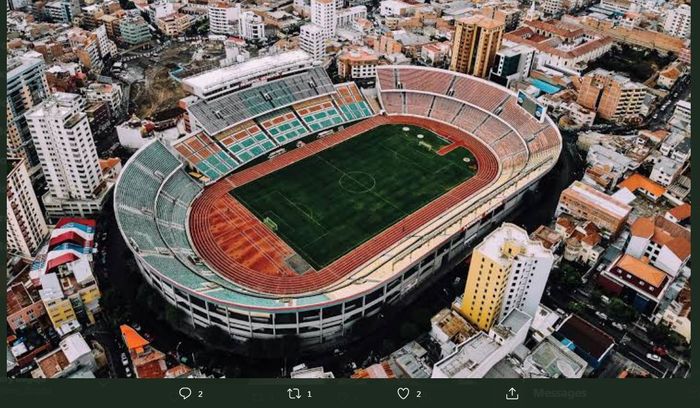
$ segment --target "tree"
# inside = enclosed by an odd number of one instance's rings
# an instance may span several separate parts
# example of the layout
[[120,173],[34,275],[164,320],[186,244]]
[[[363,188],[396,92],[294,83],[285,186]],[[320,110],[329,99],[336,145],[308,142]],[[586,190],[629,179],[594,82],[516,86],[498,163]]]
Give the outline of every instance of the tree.
[[600,304],[602,300],[602,293],[598,290],[593,290],[590,295],[590,300],[592,305],[600,305]]
[[607,306],[606,310],[608,315],[614,320],[619,322],[628,323],[634,320],[637,316],[637,311],[619,298],[613,298]]
[[567,304],[567,308],[573,313],[580,314],[584,311],[584,307],[581,303],[573,301],[571,301]]

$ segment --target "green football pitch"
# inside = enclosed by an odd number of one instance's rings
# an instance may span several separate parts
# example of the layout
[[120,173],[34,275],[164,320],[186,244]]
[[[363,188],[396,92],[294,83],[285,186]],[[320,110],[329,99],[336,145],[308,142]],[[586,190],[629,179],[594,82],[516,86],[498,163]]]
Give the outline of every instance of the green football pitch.
[[476,174],[476,162],[471,152],[461,146],[441,156],[436,151],[451,143],[426,129],[412,126],[383,125],[233,190],[231,194],[244,205],[316,269],[320,269]]

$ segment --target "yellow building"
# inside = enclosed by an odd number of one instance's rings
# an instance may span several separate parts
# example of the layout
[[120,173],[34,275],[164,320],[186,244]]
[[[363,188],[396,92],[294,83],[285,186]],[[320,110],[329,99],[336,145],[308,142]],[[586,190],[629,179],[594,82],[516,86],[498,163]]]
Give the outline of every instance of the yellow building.
[[450,65],[450,70],[483,78],[487,77],[495,59],[496,54],[501,45],[505,23],[480,15],[475,15],[457,21],[452,46],[452,57]]
[[95,323],[95,314],[100,311],[99,300],[101,298],[101,294],[97,285],[93,284],[82,289],[80,289],[79,293],[80,299],[84,307],[86,315],[91,325]]
[[505,223],[490,234],[473,250],[460,312],[470,322],[481,330],[487,331],[514,309],[518,309],[532,317],[535,313],[545,287],[554,259],[552,252],[543,246],[541,242],[531,240],[524,229],[512,224]]
[[52,299],[43,301],[48,315],[55,329],[58,328],[71,321],[77,320],[75,312],[69,299]]
[[60,332],[62,326],[71,327],[79,324],[90,325],[95,324],[95,316],[100,310],[99,302],[101,295],[93,274],[90,263],[86,258],[81,258],[75,261],[59,266],[55,272],[47,273],[40,277],[41,288],[39,293],[52,323],[55,329]]

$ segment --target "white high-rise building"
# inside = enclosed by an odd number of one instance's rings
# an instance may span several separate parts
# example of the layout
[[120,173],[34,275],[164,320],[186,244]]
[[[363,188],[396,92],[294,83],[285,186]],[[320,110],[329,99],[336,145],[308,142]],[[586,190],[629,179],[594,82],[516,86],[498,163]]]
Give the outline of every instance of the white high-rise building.
[[87,116],[83,110],[85,101],[79,94],[55,93],[29,111],[26,115],[27,121],[48,187],[48,191],[42,198],[48,217],[53,218],[64,216],[91,216],[101,209],[110,187],[103,179],[96,149]]
[[49,88],[45,74],[46,68],[41,54],[31,51],[25,56],[7,59],[7,74],[6,78],[7,94],[7,155],[22,158],[26,156],[31,175],[39,174],[39,162],[25,118],[26,112],[34,106],[40,103],[49,94]]
[[265,33],[265,26],[262,17],[250,11],[247,11],[242,13],[239,20],[240,24],[240,35],[247,40],[261,40],[266,38]]
[[367,19],[367,10],[366,6],[355,6],[340,10],[336,14],[336,26],[338,27],[349,26],[360,19]]
[[664,30],[670,35],[681,38],[689,38],[691,33],[691,10],[690,6],[686,4],[683,4],[673,10],[669,10],[664,21]]
[[564,11],[564,7],[563,6],[564,0],[543,0],[541,4],[541,8],[545,15],[558,15]]
[[26,159],[13,159],[8,159],[9,171],[7,178],[7,250],[21,254],[27,257],[31,257],[39,246],[48,232],[47,225],[32,186],[27,167]]
[[334,36],[336,31],[336,0],[311,0],[311,23],[321,27],[325,38],[329,38]]
[[241,8],[240,4],[233,5],[227,2],[222,1],[222,2],[213,3],[209,4],[208,10],[210,31],[212,34],[223,35],[239,35],[239,21],[241,13]]
[[309,54],[315,60],[321,60],[325,55],[325,36],[321,27],[315,24],[306,24],[300,28],[300,48]]

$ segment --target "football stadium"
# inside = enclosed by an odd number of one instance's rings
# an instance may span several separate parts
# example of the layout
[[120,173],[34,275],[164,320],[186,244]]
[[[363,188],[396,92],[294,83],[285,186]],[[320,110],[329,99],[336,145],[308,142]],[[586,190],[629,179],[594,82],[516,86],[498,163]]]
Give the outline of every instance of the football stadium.
[[[118,225],[146,280],[172,304],[183,310],[196,326],[218,326],[239,340],[297,335],[304,346],[319,347],[338,343],[356,320],[377,314],[386,305],[408,300],[431,280],[466,257],[474,244],[497,225],[556,163],[563,145],[558,129],[540,107],[528,106],[526,98],[488,81],[444,70],[409,66],[378,66],[375,89],[361,91],[354,83],[333,84],[325,69],[280,58],[263,79],[248,80],[240,87],[231,86],[230,78],[207,84],[203,77],[183,81],[201,94],[187,99],[188,135],[172,144],[154,139],[136,152],[125,165],[115,188],[114,205]],[[240,72],[260,73],[242,66]]]

